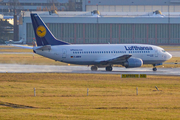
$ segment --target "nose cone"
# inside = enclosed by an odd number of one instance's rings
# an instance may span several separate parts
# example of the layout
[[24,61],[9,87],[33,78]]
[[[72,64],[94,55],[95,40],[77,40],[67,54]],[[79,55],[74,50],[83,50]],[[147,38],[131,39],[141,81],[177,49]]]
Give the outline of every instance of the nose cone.
[[167,57],[166,56],[167,60],[171,59],[172,57],[172,55],[171,54],[167,52],[166,54],[168,55],[166,55]]

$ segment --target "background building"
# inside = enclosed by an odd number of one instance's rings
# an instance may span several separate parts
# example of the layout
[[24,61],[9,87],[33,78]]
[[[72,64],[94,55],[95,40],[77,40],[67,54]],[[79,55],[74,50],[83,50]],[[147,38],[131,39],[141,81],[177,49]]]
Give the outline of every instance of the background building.
[[47,11],[53,9],[57,10],[58,11],[82,11],[82,0],[0,0],[0,14],[9,15],[13,15],[13,9],[16,9],[16,12],[19,13],[21,11]]
[[[72,43],[108,43],[108,42],[116,44],[117,43],[137,43],[160,44],[167,44],[165,45],[174,44],[180,44],[180,30],[179,32],[180,24],[180,0],[119,0],[44,0],[38,1],[32,0],[0,0],[0,12],[4,12],[13,11],[12,6],[15,5],[9,2],[16,1],[17,9],[20,13],[19,21],[19,40],[23,39],[24,43],[31,44],[34,38],[34,35],[31,23],[30,14],[31,13],[27,11],[32,11],[38,13],[42,18],[56,37],[65,41]],[[49,14],[51,9],[59,11],[56,13]],[[91,12],[94,10],[98,10],[100,12]],[[74,12],[76,11],[82,11],[80,12]],[[19,11],[24,10],[21,12]]]
[[22,11],[49,11],[51,13],[58,11],[82,11],[82,0],[0,0],[0,14],[2,14],[4,19],[11,19],[14,21],[11,23],[15,24],[13,26],[13,31],[12,35],[14,36],[13,39],[14,40],[16,41],[19,40],[19,35],[18,31],[19,31],[18,23],[19,13]]
[[90,11],[98,9],[101,12],[149,12],[157,10],[159,10],[163,12],[180,12],[180,0],[83,0],[83,11]]
[[[155,14],[157,11],[155,13],[151,12],[149,13],[143,12],[145,13],[128,13],[128,15],[120,12],[119,13],[115,12],[101,12],[99,17],[92,16],[91,12],[59,12],[56,14],[49,15],[49,12],[37,12],[42,18],[45,22],[54,35],[59,39],[72,43],[77,43],[75,44],[83,43],[87,44],[92,43],[102,43],[107,44],[108,42],[112,44],[123,43],[135,43],[167,45],[180,44],[180,17],[178,13],[173,13],[173,16],[171,16],[167,13],[164,13],[164,15],[159,14]],[[20,38],[24,39],[25,43],[32,43],[33,37],[34,39],[34,34],[32,26],[29,12],[23,12],[20,18],[21,22],[20,23]]]

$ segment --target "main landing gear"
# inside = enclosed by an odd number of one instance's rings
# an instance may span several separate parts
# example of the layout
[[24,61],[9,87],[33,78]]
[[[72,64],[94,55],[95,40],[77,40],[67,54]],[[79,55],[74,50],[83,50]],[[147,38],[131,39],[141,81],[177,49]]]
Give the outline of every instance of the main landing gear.
[[106,71],[112,71],[112,66],[107,66],[106,69]]
[[[97,71],[98,67],[96,66],[91,66],[91,71]],[[112,66],[108,66],[104,69],[106,69],[106,71],[112,71]]]
[[155,65],[153,65],[153,69],[151,70],[156,71],[157,71],[157,67],[156,69]]
[[97,66],[91,66],[91,71],[97,71],[98,67],[97,69]]

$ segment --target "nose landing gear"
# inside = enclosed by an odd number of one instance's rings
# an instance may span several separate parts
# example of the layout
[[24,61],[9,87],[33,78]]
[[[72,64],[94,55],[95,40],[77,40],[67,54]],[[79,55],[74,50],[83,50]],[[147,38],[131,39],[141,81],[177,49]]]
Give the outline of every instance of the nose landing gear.
[[157,71],[157,68],[155,67],[154,66],[153,71]]
[[157,71],[157,68],[155,66],[157,65],[153,64],[153,69],[151,70],[156,71]]

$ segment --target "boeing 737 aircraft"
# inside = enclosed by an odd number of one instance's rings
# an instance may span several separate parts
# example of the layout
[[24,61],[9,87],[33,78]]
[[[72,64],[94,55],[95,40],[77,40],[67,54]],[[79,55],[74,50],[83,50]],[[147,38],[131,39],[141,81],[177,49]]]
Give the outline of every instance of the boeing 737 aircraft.
[[162,63],[170,59],[172,56],[162,48],[157,46],[152,45],[136,44],[81,44],[75,45],[56,39],[48,28],[42,20],[39,15],[35,14],[36,13],[31,13],[31,17],[35,35],[37,44],[37,46],[32,47],[18,46],[24,48],[33,49],[34,53],[38,54],[40,55],[54,60],[72,64],[85,65],[92,65],[91,69],[92,71],[96,71],[99,67],[105,67],[107,72],[108,71],[112,71],[112,67],[114,64],[118,64],[123,66],[127,68],[131,68],[140,67],[144,64],[151,64],[155,67],[153,67],[153,71],[157,70],[156,66],[158,65],[162,65]]

